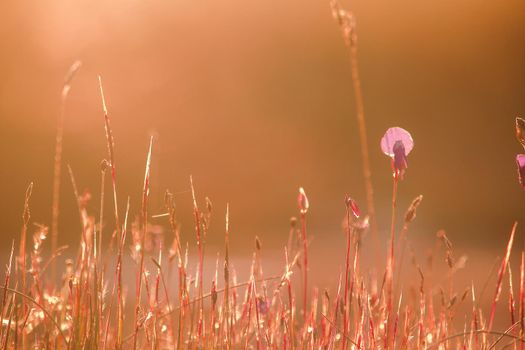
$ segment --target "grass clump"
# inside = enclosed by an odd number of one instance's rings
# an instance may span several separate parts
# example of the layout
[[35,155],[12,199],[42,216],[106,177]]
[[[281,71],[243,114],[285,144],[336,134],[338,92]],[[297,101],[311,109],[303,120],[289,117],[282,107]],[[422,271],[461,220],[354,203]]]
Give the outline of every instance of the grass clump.
[[[414,145],[411,134],[399,127],[389,128],[381,141],[382,151],[391,158],[393,179],[392,210],[388,248],[384,253],[386,266],[374,266],[375,274],[362,268],[362,255],[378,253],[377,242],[364,247],[365,235],[370,230],[375,240],[376,223],[362,95],[357,67],[357,41],[354,16],[333,2],[334,15],[341,27],[350,57],[367,197],[367,215],[363,215],[356,202],[348,195],[344,196],[346,246],[340,252],[344,256],[335,288],[320,290],[309,275],[308,249],[311,242],[307,229],[307,214],[311,209],[304,188],[299,188],[297,219],[292,217],[288,241],[284,244],[282,272],[278,275],[264,275],[261,240],[256,236],[249,274],[240,279],[230,259],[230,210],[228,205],[224,214],[224,257],[209,263],[205,260],[206,241],[214,209],[208,197],[203,206],[190,176],[197,255],[196,266],[190,266],[190,246],[182,240],[173,193],[167,190],[164,197],[164,213],[153,217],[162,219],[170,234],[159,233],[148,210],[154,139],[149,140],[139,217],[131,223],[129,219],[130,201],[128,197],[123,218],[119,214],[115,145],[101,79],[99,79],[108,156],[101,164],[100,204],[94,208],[91,204],[91,194],[78,192],[73,170],[68,168],[81,224],[80,243],[75,256],[65,247],[58,247],[59,190],[61,181],[64,108],[74,74],[81,67],[78,61],[71,67],[64,84],[57,130],[54,171],[50,253],[46,254],[44,244],[48,236],[48,226],[32,224],[30,212],[33,183],[29,184],[25,193],[20,238],[12,244],[1,288],[1,317],[0,346],[5,349],[322,349],[493,349],[497,347],[524,348],[525,252],[521,253],[518,293],[514,289],[509,261],[517,228],[514,223],[496,278],[495,292],[488,312],[479,304],[474,287],[457,292],[454,285],[454,274],[465,265],[465,258],[455,258],[451,241],[442,230],[436,236],[444,250],[447,274],[441,282],[428,278],[433,266],[423,267],[418,263],[408,237],[409,228],[423,199],[421,195],[414,199],[405,213],[401,232],[396,230],[398,189],[408,167],[407,157]],[[509,325],[501,331],[493,330],[507,272]],[[111,184],[114,232],[104,232],[105,180],[108,171],[111,175]],[[404,281],[402,272],[406,253],[411,257],[412,278]],[[518,139],[525,148],[525,122],[518,118],[516,128]],[[518,155],[517,162],[521,183],[525,177],[525,155]],[[135,288],[130,290],[124,281],[124,271],[135,274]],[[67,251],[69,258],[60,270],[56,263],[56,258]],[[207,263],[216,266],[212,278],[203,274]],[[458,315],[459,305],[470,303],[467,313]],[[210,289],[206,291],[204,281],[211,279]]]

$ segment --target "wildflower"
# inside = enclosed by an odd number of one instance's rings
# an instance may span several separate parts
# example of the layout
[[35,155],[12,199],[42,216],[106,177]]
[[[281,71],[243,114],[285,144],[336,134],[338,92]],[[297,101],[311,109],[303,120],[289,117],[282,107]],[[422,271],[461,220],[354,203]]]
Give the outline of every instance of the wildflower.
[[409,132],[399,127],[394,127],[388,129],[381,140],[381,148],[384,154],[392,158],[392,166],[394,173],[394,177],[398,177],[403,178],[404,173],[408,166],[407,156],[412,151],[414,144],[412,137]]

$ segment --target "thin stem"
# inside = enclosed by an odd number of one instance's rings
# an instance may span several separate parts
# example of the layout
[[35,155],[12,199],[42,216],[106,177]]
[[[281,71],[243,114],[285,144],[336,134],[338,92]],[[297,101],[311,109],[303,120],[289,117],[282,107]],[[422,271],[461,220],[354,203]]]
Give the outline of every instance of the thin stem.
[[393,280],[394,266],[395,262],[394,259],[395,233],[396,213],[397,199],[397,190],[399,178],[399,175],[397,171],[394,171],[393,181],[392,202],[391,229],[390,227],[390,242],[387,260],[386,276],[387,296],[387,324],[385,344],[386,349],[388,349],[390,345],[390,329],[392,312],[393,298]]
[[[23,218],[23,222],[20,239],[19,262],[19,271],[21,271],[21,276],[22,294],[26,294],[26,276],[27,272],[26,265],[26,245],[28,224],[30,219],[30,214],[29,203],[31,196],[33,187],[33,183],[31,182],[26,190],[25,196],[23,213],[22,218]],[[28,314],[28,310],[26,302],[26,297],[22,301],[22,311],[24,314]],[[26,346],[27,337],[26,333],[22,333],[22,347]]]
[[[214,294],[210,293],[205,294],[201,297],[198,297],[194,299],[186,301],[186,305],[180,305],[163,314],[158,316],[158,319],[163,319],[161,318],[167,317],[174,312],[180,310],[184,307],[195,304],[201,302],[205,299],[210,297]],[[282,276],[278,275],[267,277],[263,279],[255,280],[256,283],[260,283],[264,282],[277,280],[282,279]],[[230,291],[241,287],[250,286],[252,282],[250,281],[240,283],[230,286]],[[133,333],[124,338],[123,343],[125,343],[133,338],[135,334]],[[217,289],[215,292],[217,295],[224,292],[226,290],[224,289]]]
[[[51,233],[51,250],[52,252],[56,251],[58,243],[58,225],[59,215],[60,193],[61,174],[62,160],[63,140],[66,101],[71,88],[71,81],[81,65],[81,61],[75,61],[70,68],[66,76],[61,95],[61,100],[60,111],[57,122],[57,132],[55,142],[54,170],[53,177],[52,208]],[[52,280],[55,281],[56,277],[56,262],[53,262],[52,269]]]
[[99,218],[98,241],[98,255],[96,256],[100,258],[98,263],[102,264],[102,240],[104,212],[104,208],[105,186],[105,177],[108,164],[106,160],[103,160],[101,166],[101,172],[100,195],[100,207]]
[[360,77],[359,75],[357,38],[355,17],[352,13],[341,8],[337,0],[331,0],[331,4],[334,16],[338,23],[343,34],[344,41],[349,55],[349,59],[351,70],[352,88],[353,86],[357,122],[358,122],[363,172],[367,199],[367,209],[370,219],[370,226],[376,249],[377,250],[379,243],[377,235],[377,227],[374,202],[372,178],[371,173],[366,122],[365,118],[363,96]]
[[147,231],[147,225],[148,223],[147,218],[148,200],[150,188],[150,177],[151,157],[153,142],[153,136],[150,140],[148,153],[146,163],[142,197],[142,228],[140,246],[140,251],[139,249],[140,257],[139,270],[137,271],[136,288],[135,322],[135,327],[137,331],[135,334],[133,349],[136,349],[137,345],[137,337],[139,324],[138,319],[139,314],[141,297],[142,277],[144,270],[144,254],[145,238]]
[[[203,234],[201,229],[200,212],[197,205],[196,197],[193,182],[192,176],[190,176],[190,182],[192,194],[193,204],[193,210],[195,227],[198,250],[199,257],[198,274],[198,295],[201,300],[198,304],[198,313],[199,317],[198,322],[198,328],[199,332],[202,330],[202,320],[203,310],[204,306],[202,301],[203,293],[203,273],[204,247]],[[201,334],[199,333],[199,338],[201,338]]]
[[342,349],[345,350],[347,345],[348,325],[349,310],[348,303],[348,285],[350,265],[351,245],[351,241],[352,233],[350,219],[350,209],[347,205],[346,211],[346,215],[347,225],[346,229],[347,241],[346,257],[345,264],[345,275],[344,298],[343,328]]
[[[59,208],[59,204],[60,198],[59,194],[60,190],[61,174],[62,151],[63,147],[63,135],[65,107],[65,99],[62,98],[60,113],[57,124],[57,132],[55,144],[54,170],[53,183],[52,215],[51,228],[51,250],[55,252],[58,242],[58,230]],[[56,265],[55,261],[52,265],[52,280],[55,280],[56,276]]]
[[46,316],[50,319],[59,332],[65,343],[67,345],[66,348],[70,345],[67,338],[63,332],[60,326],[57,322],[47,310],[39,303],[34,299],[27,295],[19,291],[4,286],[0,286],[0,288],[1,288],[11,293],[13,293],[20,296],[25,300],[29,301],[32,303],[44,312]]
[[306,221],[306,213],[302,211],[301,216],[301,229],[303,241],[303,248],[304,252],[303,256],[304,282],[303,280],[304,285],[303,296],[303,315],[306,320],[308,293],[308,244],[307,240]]
[[377,225],[375,211],[372,178],[371,174],[366,123],[365,118],[363,96],[359,74],[357,50],[357,42],[355,38],[349,47],[352,81],[356,106],[356,114],[359,127],[359,132],[363,170],[367,200],[367,209],[371,225],[371,231],[376,241],[377,241]]
[[231,349],[232,345],[231,338],[230,315],[230,309],[229,300],[230,290],[229,292],[230,284],[230,279],[229,248],[229,206],[228,202],[226,207],[225,226],[225,247],[224,270],[224,281],[225,285],[224,290],[224,303],[225,307],[224,312],[224,317],[226,325],[225,337],[226,341],[226,348]]
[[515,222],[512,228],[509,240],[507,246],[505,256],[499,269],[495,295],[492,302],[491,310],[488,322],[488,331],[492,330],[493,323],[495,315],[496,309],[496,305],[498,301],[500,296],[503,277],[509,261],[515,233],[517,226],[517,222]]
[[[495,335],[502,337],[507,337],[525,344],[525,339],[508,333],[508,331],[503,332],[497,331],[492,331],[484,329],[480,329],[478,330],[473,330],[472,332],[476,334],[480,334]],[[429,350],[434,348],[438,348],[441,344],[450,340],[467,335],[471,331],[466,332],[457,333],[447,337],[440,339],[436,342],[426,347],[425,350]]]
[[111,128],[104,94],[103,90],[101,77],[99,75],[99,85],[104,115],[105,125],[105,129],[107,144],[109,158],[109,162],[111,170],[113,192],[114,210],[115,223],[117,232],[120,232],[120,223],[118,213],[117,191],[116,186],[116,169],[114,151],[114,140]]

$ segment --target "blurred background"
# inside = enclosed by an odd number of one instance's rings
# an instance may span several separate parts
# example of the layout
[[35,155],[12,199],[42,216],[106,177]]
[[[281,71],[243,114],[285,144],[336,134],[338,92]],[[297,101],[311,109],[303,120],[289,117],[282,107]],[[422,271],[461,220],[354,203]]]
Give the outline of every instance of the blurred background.
[[[60,244],[79,242],[80,231],[77,208],[65,164],[71,165],[80,188],[92,191],[91,214],[98,214],[101,159],[107,157],[103,117],[96,75],[101,74],[114,134],[120,208],[130,195],[132,216],[138,214],[149,137],[154,136],[150,214],[162,214],[165,189],[174,193],[184,241],[194,242],[189,175],[193,175],[200,206],[207,195],[213,203],[214,218],[208,241],[210,253],[222,249],[225,205],[230,203],[232,254],[249,259],[255,235],[260,237],[266,253],[281,263],[291,216],[297,215],[297,189],[304,186],[311,205],[308,218],[313,254],[312,270],[329,283],[338,277],[321,271],[337,271],[342,262],[344,236],[341,229],[346,192],[356,199],[365,211],[366,203],[349,61],[339,28],[332,18],[328,1],[93,1],[55,1],[49,2],[1,2],[0,7],[0,160],[1,225],[4,253],[19,234],[25,187],[33,180],[32,221],[50,225],[54,147],[62,84],[70,65],[77,59],[84,63],[73,82],[66,109],[61,197]],[[409,168],[399,188],[399,218],[415,195],[425,196],[409,235],[420,246],[433,246],[437,229],[445,229],[457,250],[490,267],[494,258],[502,253],[514,219],[525,224],[525,194],[518,184],[514,155],[523,150],[514,138],[514,117],[525,116],[525,6],[522,0],[490,1],[355,0],[342,2],[357,18],[358,50],[381,246],[386,249],[390,219],[391,183],[390,160],[381,153],[378,142],[388,127],[400,126],[412,132],[416,145],[409,158]],[[108,192],[106,212],[108,232],[113,224],[111,199]],[[517,246],[521,249],[525,228],[518,228]]]

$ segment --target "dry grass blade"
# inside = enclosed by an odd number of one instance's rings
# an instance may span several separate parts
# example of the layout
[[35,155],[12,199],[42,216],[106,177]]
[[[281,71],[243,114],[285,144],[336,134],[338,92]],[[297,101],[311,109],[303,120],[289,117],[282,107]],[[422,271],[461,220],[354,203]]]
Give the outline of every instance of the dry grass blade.
[[[498,343],[508,334],[512,334],[511,333],[518,325],[519,327],[519,322],[515,322],[496,339],[487,349],[487,350],[491,350],[495,348]],[[514,339],[516,340],[520,339],[518,338],[519,339]],[[523,340],[524,342],[525,340],[525,339]]]
[[517,226],[517,222],[515,222],[512,228],[510,237],[507,246],[505,256],[502,262],[500,269],[498,273],[498,277],[495,294],[493,300],[487,327],[488,331],[492,330],[493,323],[496,310],[496,305],[500,295],[503,278],[506,269],[509,261],[515,233]]
[[[170,311],[159,316],[158,318],[162,318],[167,317],[174,312],[175,312],[186,306],[195,304],[199,303],[208,298],[211,298],[214,294],[218,296],[218,294],[222,293],[226,290],[223,288],[221,289],[216,289],[212,294],[212,292],[205,294],[201,297],[198,297],[187,302],[187,305],[181,306],[174,308]],[[248,281],[240,283],[229,286],[231,291],[232,290],[251,285],[252,281]],[[264,282],[279,280],[282,276],[275,275],[277,276],[272,276],[259,280],[255,280],[255,283],[259,283]],[[124,338],[123,344],[129,341],[135,337],[135,333],[133,333]]]
[[115,223],[117,232],[120,232],[120,223],[118,213],[117,193],[116,184],[116,171],[114,149],[114,140],[110,124],[106,102],[102,84],[102,80],[100,76],[98,76],[99,82],[99,86],[104,115],[105,127],[106,138],[109,158],[109,163],[111,170],[112,181],[113,189],[114,209]]
[[50,313],[39,303],[34,299],[27,295],[17,290],[2,286],[0,286],[0,288],[1,288],[11,293],[13,293],[20,296],[25,300],[29,301],[30,302],[36,306],[45,313],[46,317],[48,317],[52,322],[66,345],[66,348],[69,347],[69,342],[66,336],[62,330],[60,326]]
[[[325,314],[321,314],[322,317],[330,324],[331,328],[335,329],[336,331],[340,331],[336,325],[334,321],[330,320]],[[349,337],[347,337],[347,341],[348,341],[357,347],[360,348],[359,344],[355,341],[353,340]]]
[[142,276],[144,273],[144,251],[145,239],[147,228],[148,218],[147,214],[148,204],[148,200],[150,189],[150,178],[151,158],[153,142],[153,137],[151,137],[146,161],[144,180],[142,196],[141,218],[142,224],[140,247],[139,248],[140,258],[139,268],[137,272],[136,287],[135,321],[134,322],[136,330],[135,335],[133,349],[136,349],[137,345],[137,336],[139,324],[138,320],[139,316],[142,287]]
[[367,131],[361,82],[359,74],[357,50],[357,39],[355,18],[353,14],[341,8],[337,0],[331,0],[330,2],[334,19],[337,21],[343,35],[344,41],[348,51],[351,68],[351,75],[354,94],[357,121],[358,121],[362,163],[367,199],[367,210],[370,217],[371,228],[372,234],[375,240],[376,249],[378,248],[377,223],[375,211],[374,198],[368,143]]
[[[53,252],[57,249],[58,241],[58,222],[59,216],[60,194],[61,173],[62,163],[63,141],[65,110],[66,103],[71,87],[72,80],[81,66],[81,61],[75,61],[71,66],[65,78],[61,96],[61,104],[60,113],[57,122],[57,131],[55,145],[54,170],[53,181],[52,217],[51,226],[51,248]],[[56,276],[56,267],[53,262],[52,271],[52,276],[54,280]]]
[[516,137],[517,139],[524,148],[525,148],[525,120],[519,117],[516,118],[515,129]]
[[[27,294],[27,290],[26,286],[27,280],[26,273],[27,275],[26,260],[26,247],[27,231],[28,225],[30,218],[30,214],[29,203],[32,193],[33,187],[33,183],[31,182],[26,190],[24,202],[24,206],[22,218],[23,222],[20,238],[19,249],[19,253],[17,269],[21,274],[20,278],[21,278],[22,291],[21,294]],[[26,298],[22,298],[22,312],[29,314],[26,301]],[[23,346],[27,343],[27,339],[26,335],[22,333],[22,342]]]
[[[14,252],[14,240],[13,240],[10,254],[9,263],[6,268],[4,287],[4,292],[2,297],[2,301],[0,309],[0,320],[4,320],[4,310],[6,305],[7,297],[7,289],[9,286],[11,276],[12,268],[12,264]],[[0,340],[3,339],[3,335],[4,329],[3,327],[0,333]],[[8,336],[9,331],[9,327],[7,327],[6,330],[6,340]],[[7,344],[7,339],[6,341]]]
[[405,224],[411,223],[416,217],[417,208],[418,208],[421,203],[423,199],[423,195],[419,195],[412,201],[405,215]]
[[9,285],[12,269],[12,263],[14,252],[14,241],[13,239],[10,253],[9,264],[7,265],[5,277],[4,288],[4,292],[0,309],[2,320],[4,317],[4,308],[6,304],[7,292],[5,288],[9,287]]
[[225,223],[225,247],[224,270],[224,281],[225,285],[224,290],[224,309],[225,307],[224,315],[225,325],[226,329],[224,333],[225,334],[227,350],[228,349],[232,348],[231,337],[230,306],[230,273],[229,250],[229,202],[226,206]]

